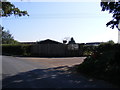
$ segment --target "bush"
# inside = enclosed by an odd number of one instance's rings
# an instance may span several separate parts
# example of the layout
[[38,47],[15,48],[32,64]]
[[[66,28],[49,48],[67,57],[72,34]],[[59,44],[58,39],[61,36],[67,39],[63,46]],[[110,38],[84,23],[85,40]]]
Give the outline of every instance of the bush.
[[104,43],[97,47],[93,54],[93,55],[87,57],[82,64],[81,64],[77,67],[77,71],[82,72],[88,75],[99,78],[110,81],[116,84],[120,85],[120,76],[119,78],[120,74],[120,44],[116,44]]
[[88,56],[93,55],[94,51],[96,50],[97,46],[89,46],[85,45],[83,46],[82,46],[80,50],[82,50],[82,56]]
[[30,48],[31,50],[31,45],[17,44],[3,44],[2,47],[2,54],[5,55],[14,55],[27,56],[28,54],[28,57],[31,53]]

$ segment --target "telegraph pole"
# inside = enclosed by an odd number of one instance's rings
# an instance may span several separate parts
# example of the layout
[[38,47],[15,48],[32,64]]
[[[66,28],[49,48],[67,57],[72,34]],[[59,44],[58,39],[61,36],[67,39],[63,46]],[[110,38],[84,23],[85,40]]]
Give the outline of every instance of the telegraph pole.
[[120,21],[119,19],[118,30],[118,42],[120,45]]

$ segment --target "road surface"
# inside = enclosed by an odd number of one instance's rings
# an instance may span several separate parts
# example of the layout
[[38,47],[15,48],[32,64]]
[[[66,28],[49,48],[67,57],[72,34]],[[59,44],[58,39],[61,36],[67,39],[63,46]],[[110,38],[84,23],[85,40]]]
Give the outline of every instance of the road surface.
[[[112,88],[116,87],[112,85],[107,83],[107,82],[101,80],[97,80],[89,78],[87,78],[81,75],[72,74],[71,72],[66,70],[68,66],[65,64],[67,66],[59,66],[53,67],[48,63],[32,61],[35,59],[31,58],[14,57],[10,56],[2,56],[2,76],[2,88]],[[64,61],[66,59],[64,58],[60,59]],[[42,58],[41,61],[45,60],[45,58]],[[57,59],[58,58],[54,58],[53,60]],[[82,57],[81,61],[83,59]],[[80,59],[79,57],[78,59]],[[74,58],[73,59],[74,61]],[[59,62],[60,64],[60,61]]]

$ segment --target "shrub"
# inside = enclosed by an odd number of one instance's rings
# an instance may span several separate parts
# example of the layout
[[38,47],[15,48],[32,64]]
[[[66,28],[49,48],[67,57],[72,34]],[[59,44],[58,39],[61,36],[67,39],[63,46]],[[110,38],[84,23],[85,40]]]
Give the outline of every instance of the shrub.
[[97,47],[93,54],[93,55],[87,57],[82,64],[81,64],[77,67],[77,71],[82,72],[88,75],[103,79],[110,81],[116,84],[120,85],[120,76],[119,78],[120,74],[120,44],[116,44],[104,43]]
[[93,54],[95,51],[97,47],[98,46],[89,46],[85,45],[81,48],[82,50],[83,56],[88,56],[93,55]]
[[23,55],[21,56],[25,55],[23,56],[30,55],[30,49],[31,45],[17,44],[3,44],[2,47],[2,54],[5,55]]

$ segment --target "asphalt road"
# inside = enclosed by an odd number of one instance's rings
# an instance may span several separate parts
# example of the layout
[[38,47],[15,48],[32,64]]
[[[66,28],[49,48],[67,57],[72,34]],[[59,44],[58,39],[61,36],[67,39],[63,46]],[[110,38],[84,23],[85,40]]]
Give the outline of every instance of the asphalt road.
[[2,56],[2,88],[114,88],[114,86],[105,82],[101,80],[97,80],[89,78],[87,78],[81,75],[72,74],[72,73],[61,68],[67,68],[67,66],[55,67],[51,68],[43,63],[32,62],[32,61],[21,59],[17,57],[7,56]]

